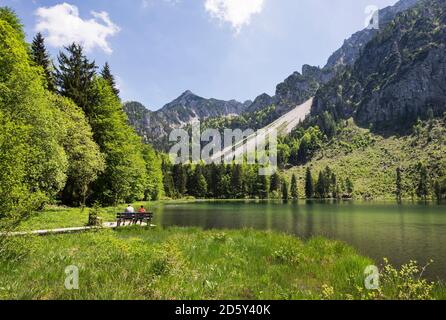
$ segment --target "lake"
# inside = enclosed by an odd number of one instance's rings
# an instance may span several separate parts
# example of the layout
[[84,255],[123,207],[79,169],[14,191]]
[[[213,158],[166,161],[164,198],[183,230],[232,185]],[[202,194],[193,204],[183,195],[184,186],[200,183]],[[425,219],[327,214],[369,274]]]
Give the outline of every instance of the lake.
[[320,236],[343,241],[355,247],[360,254],[370,257],[380,265],[384,257],[388,257],[393,265],[400,265],[414,259],[424,266],[431,259],[435,260],[426,273],[429,278],[446,280],[446,206],[432,203],[405,203],[400,205],[392,202],[331,202],[309,201],[290,202],[286,204],[279,202],[233,201],[203,202],[178,204],[165,204],[153,208],[155,212],[155,224],[163,227],[178,226],[188,227],[195,226],[207,229],[232,229],[249,228],[280,231],[292,234],[304,239]]

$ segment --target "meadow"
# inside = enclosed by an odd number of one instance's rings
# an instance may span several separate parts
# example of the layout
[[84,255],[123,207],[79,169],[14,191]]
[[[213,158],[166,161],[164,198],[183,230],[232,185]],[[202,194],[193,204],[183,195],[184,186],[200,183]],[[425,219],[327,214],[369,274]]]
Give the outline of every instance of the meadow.
[[[295,237],[281,233],[249,230],[221,231],[205,231],[195,228],[155,228],[131,227],[114,230],[102,230],[77,234],[54,235],[42,237],[31,236],[10,238],[0,264],[0,299],[190,299],[194,300],[211,299],[440,299],[446,299],[446,291],[443,286],[418,278],[423,269],[412,263],[397,270],[389,265],[382,265],[380,290],[364,290],[364,271],[367,266],[375,264],[371,259],[358,255],[354,249],[340,242],[319,238],[304,242]],[[79,290],[69,290],[65,289],[65,268],[75,265],[79,271]]]

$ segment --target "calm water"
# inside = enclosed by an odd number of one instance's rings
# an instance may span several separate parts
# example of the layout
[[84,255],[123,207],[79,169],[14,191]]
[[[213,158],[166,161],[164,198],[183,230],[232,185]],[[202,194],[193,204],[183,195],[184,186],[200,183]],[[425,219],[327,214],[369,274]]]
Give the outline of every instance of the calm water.
[[393,264],[398,265],[414,259],[423,265],[432,258],[435,262],[426,274],[431,278],[446,279],[446,206],[433,204],[413,204],[345,202],[339,203],[317,202],[302,202],[284,204],[276,202],[201,202],[182,204],[167,204],[154,208],[155,214],[155,224],[165,227],[174,226],[197,226],[206,229],[228,229],[251,228],[263,230],[275,230],[289,233],[305,239],[315,236],[321,236],[344,241],[355,247],[360,253],[370,257],[381,264],[383,256],[389,258]]

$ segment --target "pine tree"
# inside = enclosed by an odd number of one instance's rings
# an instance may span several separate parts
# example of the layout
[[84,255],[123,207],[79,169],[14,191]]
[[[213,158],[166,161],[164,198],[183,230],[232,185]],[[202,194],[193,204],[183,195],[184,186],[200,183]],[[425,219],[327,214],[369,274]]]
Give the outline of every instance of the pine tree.
[[173,179],[175,188],[177,192],[180,197],[186,195],[187,189],[187,175],[185,171],[184,166],[181,164],[177,164],[173,166]]
[[401,201],[402,197],[402,182],[401,169],[399,166],[396,171],[397,176],[396,179],[396,196],[398,201]]
[[197,165],[196,170],[195,168],[194,183],[193,182],[194,186],[193,194],[198,198],[202,198],[206,197],[207,193],[207,188],[208,188],[206,180],[203,174],[202,168],[201,165]]
[[270,187],[270,192],[279,191],[281,187],[281,180],[279,175],[278,172],[276,172],[271,176]]
[[292,199],[298,199],[298,194],[297,179],[295,174],[292,175],[291,184],[291,195]]
[[31,47],[31,55],[32,59],[36,65],[41,67],[43,69],[46,82],[46,87],[51,91],[55,92],[55,82],[52,71],[52,64],[48,53],[45,46],[44,39],[41,33],[37,33],[33,40]]
[[117,87],[115,79],[112,73],[111,72],[108,62],[106,62],[101,71],[101,76],[108,82],[112,89],[115,95],[119,97],[120,91]]
[[427,169],[424,165],[420,163],[419,166],[419,180],[417,188],[417,196],[426,200],[429,193],[428,178],[428,174]]
[[243,180],[243,169],[241,165],[240,164],[236,164],[232,166],[231,180],[231,184],[233,188],[233,192],[232,194],[234,198],[239,199],[243,198],[245,195],[244,185]]
[[96,97],[94,87],[94,77],[96,73],[96,66],[94,62],[90,62],[83,52],[83,48],[79,45],[74,43],[64,49],[68,53],[60,52],[58,59],[59,66],[56,70],[56,83],[60,94],[73,100],[78,106],[82,108],[90,119],[92,116],[91,106],[95,104]]
[[261,199],[267,199],[269,194],[268,181],[267,177],[264,175],[258,175],[257,178],[255,192],[256,190],[256,195]]
[[285,181],[283,181],[282,186],[282,199],[286,201],[289,199],[288,186],[287,182]]
[[337,178],[335,173],[332,173],[330,181],[330,193],[331,193],[333,198],[338,198],[338,189]]
[[164,191],[167,196],[172,198],[175,197],[175,192],[174,183],[172,175],[172,167],[170,163],[167,159],[163,159],[162,163],[163,183],[163,187]]
[[313,178],[312,177],[311,169],[308,167],[306,172],[305,185],[305,194],[307,199],[309,199],[313,198],[314,194]]
[[332,187],[331,189],[331,185],[332,171],[331,170],[327,165],[323,173],[324,177],[324,198],[329,197]]
[[326,197],[326,182],[324,173],[321,171],[319,174],[319,176],[316,184],[315,191],[317,196],[322,199]]

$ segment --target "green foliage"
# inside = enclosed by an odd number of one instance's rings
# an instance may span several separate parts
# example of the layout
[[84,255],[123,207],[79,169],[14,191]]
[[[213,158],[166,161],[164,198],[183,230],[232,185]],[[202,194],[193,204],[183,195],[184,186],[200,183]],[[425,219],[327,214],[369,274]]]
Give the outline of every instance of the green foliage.
[[90,226],[101,226],[102,224],[102,216],[104,212],[99,203],[95,203],[91,209],[89,210],[88,223],[87,225]]
[[288,184],[286,181],[283,181],[282,184],[282,199],[286,201],[289,199]]
[[106,169],[94,184],[94,189],[93,199],[99,200],[104,204],[114,204],[124,201],[128,202],[130,201],[143,199],[147,183],[147,177],[146,164],[143,158],[141,140],[127,123],[127,119],[122,109],[119,99],[113,92],[107,81],[101,78],[95,78],[93,84],[96,100],[95,105],[90,105],[88,114],[94,134],[94,138],[100,148],[101,152],[105,154]]
[[59,96],[53,95],[51,98],[52,104],[58,108],[61,112],[60,126],[64,128],[66,135],[61,142],[68,157],[68,169],[67,173],[68,179],[62,194],[62,199],[65,204],[70,205],[85,205],[86,199],[89,194],[91,184],[97,179],[99,174],[105,170],[105,163],[104,158],[100,151],[98,146],[93,139],[93,133],[83,111],[70,100]]
[[398,167],[396,173],[397,173],[396,182],[396,196],[398,201],[401,201],[402,197],[402,174],[401,169],[402,168]]
[[306,169],[305,182],[305,195],[307,199],[309,199],[313,198],[314,194],[314,184],[311,170],[309,167]]
[[106,62],[100,74],[101,74],[102,78],[106,80],[109,84],[112,89],[115,95],[119,97],[120,92],[118,88],[117,87],[115,79],[111,72],[108,62]]
[[[294,237],[280,233],[249,230],[217,231],[204,231],[197,229],[154,229],[149,232],[143,228],[131,228],[117,231],[104,230],[84,234],[26,238],[30,252],[19,260],[0,260],[0,281],[2,285],[0,299],[131,299],[143,300],[160,299],[196,300],[211,299],[249,299],[253,300],[286,299],[427,299],[440,298],[443,291],[438,283],[432,284],[421,277],[422,269],[415,270],[412,264],[397,270],[397,274],[390,268],[385,267],[382,271],[381,291],[369,291],[364,289],[364,271],[367,266],[374,264],[370,259],[360,256],[351,247],[339,242],[318,238],[303,242]],[[91,285],[80,286],[79,290],[67,290],[60,285],[66,266],[73,264],[79,266],[83,282]]]
[[269,187],[270,192],[279,191],[280,191],[281,187],[281,178],[278,172],[276,172],[278,171],[274,172],[270,179],[270,189]]
[[291,188],[290,186],[291,198],[293,199],[297,199],[299,198],[297,182],[297,178],[295,174],[293,174],[291,180]]
[[162,167],[162,160],[161,155],[156,152],[151,145],[145,145],[143,148],[143,155],[146,167],[147,175],[147,181],[145,193],[145,200],[158,200],[162,198],[164,194],[163,176]]
[[[18,128],[18,134],[23,134],[20,138],[23,157],[16,157],[16,162],[23,162],[25,171],[22,180],[17,180],[18,184],[23,183],[24,187],[32,194],[40,198],[42,203],[46,200],[40,196],[50,199],[62,189],[66,180],[67,158],[61,145],[65,132],[60,126],[61,120],[61,113],[51,105],[48,95],[44,89],[38,68],[32,66],[28,58],[27,46],[23,41],[21,35],[4,20],[0,20],[0,103],[3,116],[13,122]],[[8,165],[16,166],[13,162]]]
[[317,196],[318,197],[324,199],[322,198],[326,198],[326,183],[325,176],[322,171],[319,174],[319,175],[315,188],[315,192]]
[[429,181],[427,169],[425,165],[421,163],[419,163],[418,168],[419,173],[419,177],[417,189],[417,196],[426,200],[429,194],[429,186],[428,179]]
[[191,179],[191,185],[190,189],[192,195],[198,198],[205,198],[207,194],[208,186],[207,182],[203,173],[203,169],[201,165],[197,165],[194,171],[193,175]]
[[243,166],[239,164],[236,164],[232,166],[231,177],[232,193],[234,198],[238,199],[242,199],[246,196],[245,183],[244,178],[245,180]]
[[45,46],[44,39],[41,33],[37,33],[33,40],[31,48],[31,57],[36,66],[42,67],[45,80],[46,87],[51,91],[55,92],[55,80],[53,76],[53,66],[48,53]]
[[20,20],[17,16],[13,9],[12,9],[8,7],[0,7],[0,20],[2,20],[6,22],[15,32],[20,41],[23,43],[25,39],[25,33],[23,29],[23,26]]
[[61,95],[69,98],[87,114],[91,121],[92,112],[91,108],[97,105],[96,97],[97,85],[95,85],[96,66],[94,62],[90,62],[84,54],[83,49],[80,45],[74,43],[64,49],[67,52],[60,52],[58,59],[59,65],[56,69],[56,82],[59,92]]
[[203,130],[210,128],[219,130],[222,134],[224,129],[233,129],[231,130],[239,129],[243,130],[250,129],[255,130],[260,129],[270,124],[280,116],[276,111],[276,106],[273,105],[251,113],[245,113],[239,116],[231,118],[229,117],[225,117],[211,118],[204,121],[201,125]]
[[[398,193],[397,168],[401,171],[400,191],[401,199],[416,198],[420,183],[421,177],[419,163],[423,163],[427,171],[427,184],[423,183],[423,189],[427,190],[427,200],[434,194],[433,187],[436,180],[443,181],[446,174],[446,146],[445,142],[446,130],[444,119],[437,118],[431,121],[421,121],[415,126],[412,134],[401,136],[384,137],[373,133],[369,130],[357,127],[353,121],[349,120],[340,128],[336,137],[322,144],[321,147],[307,163],[305,167],[296,167],[287,171],[290,178],[294,173],[298,178],[298,190],[304,195],[306,168],[311,167],[314,172],[324,171],[328,165],[335,174],[337,179],[337,197],[348,197],[368,199],[394,199]],[[352,195],[346,191],[346,182],[348,177],[354,188]]]

